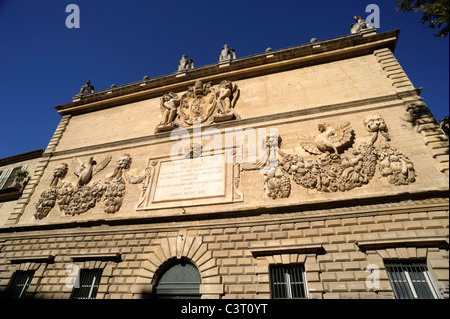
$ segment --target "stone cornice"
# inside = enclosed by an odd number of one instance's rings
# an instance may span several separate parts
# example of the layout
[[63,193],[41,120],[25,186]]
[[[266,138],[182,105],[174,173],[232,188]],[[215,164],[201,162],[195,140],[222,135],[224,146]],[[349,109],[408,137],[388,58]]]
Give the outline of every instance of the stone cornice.
[[55,257],[54,255],[29,255],[25,256],[24,256],[9,258],[10,263],[13,264],[26,263],[30,262],[41,263],[51,263],[54,261]]
[[117,261],[115,262],[121,261],[121,253],[116,252],[112,252],[110,253],[98,253],[70,255],[71,259],[75,262],[86,261],[94,260],[109,261]]
[[40,237],[52,237],[58,234],[65,236],[71,236],[82,233],[99,234],[129,232],[131,226],[134,232],[157,231],[164,231],[185,228],[208,228],[265,225],[303,221],[310,221],[330,219],[399,214],[429,211],[437,211],[448,210],[448,190],[444,191],[406,193],[386,196],[374,196],[367,198],[359,198],[355,199],[293,204],[281,207],[276,205],[238,210],[225,210],[205,215],[197,214],[190,214],[164,217],[142,216],[131,218],[101,219],[61,222],[54,222],[39,224],[11,225],[0,227],[0,243],[4,240],[33,237],[29,232],[37,232]]
[[395,30],[377,34],[368,35],[354,34],[316,42],[241,58],[232,61],[228,64],[218,63],[196,68],[187,72],[180,77],[178,72],[121,86],[111,89],[103,90],[73,101],[73,102],[61,105],[55,107],[59,114],[81,114],[159,96],[170,91],[177,92],[183,91],[196,80],[210,81],[214,84],[225,78],[229,80],[237,80],[303,67],[370,54],[378,49],[387,48],[394,51],[400,30]]
[[322,244],[318,244],[314,243],[315,244],[291,245],[284,245],[268,247],[264,247],[262,248],[258,247],[251,250],[253,257],[269,256],[273,255],[298,253],[299,254],[321,254],[325,252],[325,250]]
[[392,238],[372,240],[360,240],[355,243],[362,251],[382,249],[402,247],[437,247],[441,248],[448,249],[449,241],[448,237],[444,236],[432,236],[428,237],[424,237]]

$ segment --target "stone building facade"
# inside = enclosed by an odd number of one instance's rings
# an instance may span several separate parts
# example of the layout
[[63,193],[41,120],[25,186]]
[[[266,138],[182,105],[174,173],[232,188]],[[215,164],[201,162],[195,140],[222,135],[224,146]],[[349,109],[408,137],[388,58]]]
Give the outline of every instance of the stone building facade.
[[4,225],[9,217],[9,213],[13,211],[15,207],[22,207],[19,201],[27,184],[31,177],[31,173],[37,169],[44,150],[41,149],[0,159],[0,225]]
[[[87,83],[73,101],[55,108],[63,118],[15,207],[0,210],[0,288],[6,296],[67,299],[77,297],[105,299],[170,297],[233,298],[448,298],[448,185],[449,179],[448,140],[393,54],[400,30],[378,33],[374,30],[362,30],[345,36],[240,58],[225,45],[218,63],[200,67],[180,62],[178,72],[97,92]],[[179,276],[188,278],[180,285]]]

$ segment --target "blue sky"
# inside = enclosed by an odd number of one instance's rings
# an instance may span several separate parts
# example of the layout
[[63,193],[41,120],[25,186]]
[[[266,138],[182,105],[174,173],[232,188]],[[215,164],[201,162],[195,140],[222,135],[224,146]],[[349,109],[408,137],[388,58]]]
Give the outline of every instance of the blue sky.
[[[60,120],[54,106],[70,102],[88,78],[97,91],[109,88],[112,84],[121,85],[142,80],[145,75],[152,77],[169,74],[177,70],[177,64],[182,54],[187,54],[200,66],[217,62],[220,49],[226,42],[241,57],[264,52],[267,47],[278,49],[306,43],[313,37],[327,39],[349,34],[354,15],[369,16],[365,11],[367,4],[377,4],[380,9],[380,32],[402,29],[394,54],[415,86],[423,88],[422,96],[438,121],[448,114],[449,98],[449,39],[433,37],[434,30],[425,28],[419,21],[421,14],[396,12],[394,0],[370,1],[354,0],[346,1],[254,0],[230,1],[177,1],[129,0],[125,1],[103,0],[0,0],[0,114],[2,134],[0,141],[0,158],[6,157],[46,147]],[[66,28],[66,6],[73,3],[80,7],[80,29]]]

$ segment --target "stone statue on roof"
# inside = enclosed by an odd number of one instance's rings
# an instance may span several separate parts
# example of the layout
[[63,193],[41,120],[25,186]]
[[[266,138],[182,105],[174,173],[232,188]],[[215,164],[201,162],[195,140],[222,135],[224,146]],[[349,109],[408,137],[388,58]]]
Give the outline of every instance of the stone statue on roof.
[[79,95],[83,96],[86,95],[91,94],[95,92],[94,88],[91,84],[90,80],[87,80],[85,85],[84,85],[81,87]]
[[234,49],[229,49],[228,45],[226,44],[225,44],[222,49],[222,50],[219,55],[219,62],[232,60],[236,59],[236,53]]
[[365,20],[361,18],[363,17],[358,16],[354,16],[355,23],[351,24],[350,30],[351,28],[351,34],[359,33],[364,31],[365,30],[373,29],[373,27]]
[[183,54],[181,59],[178,63],[178,71],[185,71],[190,70],[194,68],[194,61],[191,59],[187,59],[188,55]]

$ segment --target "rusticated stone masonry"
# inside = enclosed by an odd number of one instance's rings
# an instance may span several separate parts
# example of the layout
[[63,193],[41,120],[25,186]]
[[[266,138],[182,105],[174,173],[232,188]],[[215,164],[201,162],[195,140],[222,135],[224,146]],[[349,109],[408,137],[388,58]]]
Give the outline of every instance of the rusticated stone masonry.
[[[126,226],[99,226],[83,229],[67,229],[10,234],[0,234],[0,290],[5,289],[15,270],[36,270],[28,292],[35,298],[69,298],[73,290],[66,285],[69,265],[74,264],[81,268],[103,269],[97,299],[143,298],[152,293],[159,277],[166,265],[175,259],[186,258],[198,268],[202,279],[200,290],[203,298],[270,298],[270,281],[269,266],[279,264],[300,263],[304,264],[309,298],[393,298],[394,294],[384,267],[384,260],[403,258],[426,258],[430,272],[434,277],[434,283],[441,296],[448,296],[448,210],[442,210],[442,204],[428,204],[424,206],[415,205],[392,208],[380,208],[336,215],[329,209],[326,215],[305,216],[300,213],[293,213],[288,216],[243,218],[200,222],[181,222],[175,226],[170,224]],[[374,290],[366,286],[368,264],[376,264],[380,270],[380,286]]]

